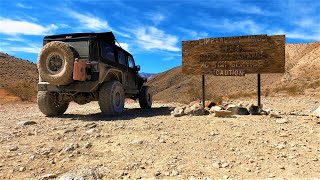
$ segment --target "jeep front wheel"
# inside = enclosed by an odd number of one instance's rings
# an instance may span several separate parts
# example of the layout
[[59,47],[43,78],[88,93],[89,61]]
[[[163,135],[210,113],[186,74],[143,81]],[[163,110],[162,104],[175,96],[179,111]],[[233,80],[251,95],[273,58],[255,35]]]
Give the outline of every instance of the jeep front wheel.
[[38,91],[37,98],[38,105],[41,112],[47,116],[57,116],[61,115],[67,110],[69,103],[70,102],[59,102],[58,99],[58,94],[56,93],[44,91]]
[[114,115],[121,114],[124,108],[124,102],[125,98],[124,91],[122,84],[118,81],[112,80],[114,81],[105,82],[100,89],[99,94],[99,99],[98,101],[102,114],[109,115]]
[[150,91],[150,88],[147,86],[143,86],[140,92],[139,97],[139,103],[141,108],[146,109],[150,109],[152,105],[152,95]]

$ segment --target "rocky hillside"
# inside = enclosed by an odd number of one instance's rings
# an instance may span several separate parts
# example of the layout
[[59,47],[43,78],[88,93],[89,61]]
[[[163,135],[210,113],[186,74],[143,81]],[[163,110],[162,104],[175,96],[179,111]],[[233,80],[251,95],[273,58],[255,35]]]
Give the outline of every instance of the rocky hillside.
[[7,54],[0,52],[0,93],[2,97],[2,100],[10,96],[17,96],[22,100],[26,100],[30,101],[35,100],[36,94],[36,86],[38,79],[38,73],[36,65],[34,63],[11,56]]
[[[262,91],[262,95],[270,95],[281,92],[287,93],[290,95],[305,93],[307,91],[319,95],[320,79],[320,42],[313,42],[315,43],[301,44],[286,44],[286,74],[265,74],[261,75]],[[177,67],[160,74],[150,79],[149,83],[153,88],[155,100],[187,102],[201,97],[201,76],[184,76],[181,72],[181,67]],[[257,85],[256,75],[252,74],[244,77],[222,77],[207,75],[206,78],[206,89],[208,99],[219,101],[223,99],[243,97],[254,97],[256,93],[256,83]]]

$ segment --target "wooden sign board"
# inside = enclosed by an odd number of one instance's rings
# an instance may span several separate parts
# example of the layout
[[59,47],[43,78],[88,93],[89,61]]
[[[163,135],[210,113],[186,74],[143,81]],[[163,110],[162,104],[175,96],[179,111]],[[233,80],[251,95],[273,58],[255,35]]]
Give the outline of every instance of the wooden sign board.
[[209,74],[220,76],[243,76],[246,74],[280,73],[285,73],[285,35],[277,35],[273,36],[261,35],[254,35],[250,36],[237,36],[231,37],[211,38],[189,41],[182,41],[182,72],[186,75]]

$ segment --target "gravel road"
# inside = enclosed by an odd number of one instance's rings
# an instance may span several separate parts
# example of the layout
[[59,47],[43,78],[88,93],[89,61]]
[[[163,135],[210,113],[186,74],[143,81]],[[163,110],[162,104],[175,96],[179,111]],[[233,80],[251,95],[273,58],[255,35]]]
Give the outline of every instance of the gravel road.
[[[302,97],[283,98],[277,97],[263,99],[264,107],[280,112],[281,118],[274,118],[267,116],[238,116],[231,118],[217,118],[212,115],[173,117],[169,114],[178,103],[155,103],[152,110],[148,111],[139,109],[136,103],[127,104],[124,113],[118,117],[105,117],[100,114],[99,108],[96,102],[81,106],[72,103],[64,116],[52,118],[46,117],[38,111],[37,104],[23,103],[6,103],[0,105],[0,179],[64,179],[73,178],[96,179],[214,179],[264,179],[268,178],[283,179],[307,179],[320,178],[320,119],[309,115],[311,110],[319,105],[320,98]],[[242,99],[242,103],[246,104],[254,103],[254,100]]]

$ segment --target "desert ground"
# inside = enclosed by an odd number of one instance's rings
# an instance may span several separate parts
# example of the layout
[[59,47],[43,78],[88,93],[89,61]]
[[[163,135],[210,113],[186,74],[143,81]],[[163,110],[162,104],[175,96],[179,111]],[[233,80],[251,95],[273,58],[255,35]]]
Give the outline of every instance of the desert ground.
[[[0,103],[0,179],[146,179],[292,179],[320,179],[320,119],[310,115],[312,110],[319,106],[320,98],[309,96],[279,97],[264,97],[262,101],[264,108],[279,113],[280,117],[246,115],[227,118],[219,118],[212,115],[174,117],[169,114],[173,109],[182,104],[155,102],[151,110],[141,110],[137,102],[126,103],[124,112],[121,116],[113,117],[105,117],[100,114],[99,105],[95,102],[81,106],[74,103],[70,104],[66,114],[60,117],[45,117],[38,109],[36,103],[13,101]],[[245,105],[255,103],[256,99],[238,99],[232,103]]]

